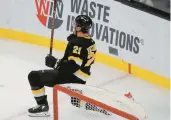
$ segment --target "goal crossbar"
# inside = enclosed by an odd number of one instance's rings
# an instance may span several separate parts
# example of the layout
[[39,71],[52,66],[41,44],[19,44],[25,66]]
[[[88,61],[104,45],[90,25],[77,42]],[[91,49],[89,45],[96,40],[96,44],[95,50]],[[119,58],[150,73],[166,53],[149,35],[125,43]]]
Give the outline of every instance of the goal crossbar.
[[58,114],[59,110],[58,112],[58,92],[62,92],[69,95],[70,96],[72,96],[84,101],[85,101],[96,106],[104,109],[122,117],[130,120],[139,120],[138,118],[130,114],[120,110],[116,108],[110,106],[98,101],[83,95],[73,91],[69,89],[59,85],[57,85],[53,87],[53,100],[54,106],[53,104],[54,108],[53,106],[54,112],[54,120],[59,120],[58,117],[59,117]]

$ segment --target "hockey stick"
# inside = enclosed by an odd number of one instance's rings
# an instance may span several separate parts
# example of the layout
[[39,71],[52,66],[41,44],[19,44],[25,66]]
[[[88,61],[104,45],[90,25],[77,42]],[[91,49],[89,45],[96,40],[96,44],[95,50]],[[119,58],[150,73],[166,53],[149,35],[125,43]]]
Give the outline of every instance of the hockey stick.
[[53,42],[54,38],[54,34],[55,20],[56,10],[57,4],[57,0],[54,0],[53,13],[52,23],[51,34],[50,46],[50,50],[49,55],[52,56]]

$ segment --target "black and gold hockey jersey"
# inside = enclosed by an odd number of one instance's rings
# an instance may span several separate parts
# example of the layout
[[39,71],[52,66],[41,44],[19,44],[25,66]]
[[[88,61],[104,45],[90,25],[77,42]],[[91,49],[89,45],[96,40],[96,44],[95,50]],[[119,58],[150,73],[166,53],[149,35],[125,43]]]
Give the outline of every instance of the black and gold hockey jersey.
[[80,37],[75,36],[77,35],[72,34],[68,37],[68,41],[69,41],[65,51],[64,57],[63,57],[62,61],[66,61],[68,62],[63,62],[61,66],[60,65],[60,69],[64,71],[65,72],[73,73],[76,76],[84,81],[88,78],[91,73],[90,70],[92,64],[94,63],[95,59],[96,51],[97,51],[95,46],[95,42],[92,38],[86,37],[88,38]]

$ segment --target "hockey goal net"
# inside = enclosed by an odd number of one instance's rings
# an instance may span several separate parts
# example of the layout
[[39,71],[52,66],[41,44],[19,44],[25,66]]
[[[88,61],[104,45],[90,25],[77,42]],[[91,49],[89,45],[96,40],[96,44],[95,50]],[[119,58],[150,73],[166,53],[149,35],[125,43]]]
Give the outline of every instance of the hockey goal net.
[[110,90],[103,89],[96,87],[86,85],[78,84],[64,84],[62,85],[56,85],[53,89],[53,98],[54,116],[54,120],[70,120],[68,119],[75,120],[144,120],[147,118],[143,107],[132,99],[129,98],[124,95],[109,91]]

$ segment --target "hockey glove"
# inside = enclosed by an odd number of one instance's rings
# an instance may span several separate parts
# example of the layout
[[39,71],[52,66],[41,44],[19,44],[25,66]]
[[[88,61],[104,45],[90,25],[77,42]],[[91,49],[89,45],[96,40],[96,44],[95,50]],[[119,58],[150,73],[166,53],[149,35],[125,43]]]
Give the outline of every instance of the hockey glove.
[[54,68],[57,62],[57,60],[54,56],[48,55],[47,55],[45,59],[45,65],[48,67]]

